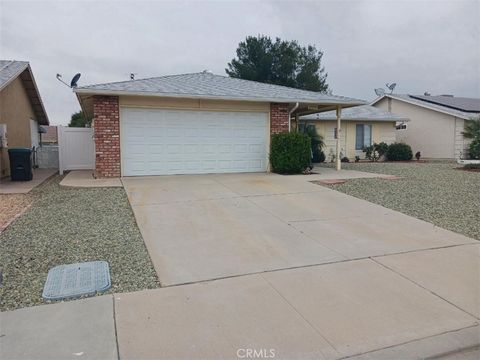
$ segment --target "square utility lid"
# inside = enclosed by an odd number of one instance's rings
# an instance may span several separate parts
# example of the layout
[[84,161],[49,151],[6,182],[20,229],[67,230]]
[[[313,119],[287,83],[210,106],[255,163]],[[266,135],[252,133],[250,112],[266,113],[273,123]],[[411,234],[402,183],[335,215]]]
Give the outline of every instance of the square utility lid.
[[95,261],[93,262],[87,262],[62,265],[51,268],[48,273],[42,296],[46,300],[59,300],[77,298],[84,296],[90,296],[94,295],[98,292],[102,292],[107,290],[111,287],[111,283],[108,263],[105,261]]

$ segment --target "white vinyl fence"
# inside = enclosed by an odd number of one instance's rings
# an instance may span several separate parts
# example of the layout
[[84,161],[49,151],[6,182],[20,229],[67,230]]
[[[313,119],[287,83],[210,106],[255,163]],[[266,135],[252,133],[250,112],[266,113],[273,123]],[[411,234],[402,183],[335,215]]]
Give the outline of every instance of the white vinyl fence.
[[76,128],[59,126],[58,129],[59,157],[59,171],[61,175],[66,170],[77,170],[94,169],[95,161],[94,149],[93,132],[93,128]]

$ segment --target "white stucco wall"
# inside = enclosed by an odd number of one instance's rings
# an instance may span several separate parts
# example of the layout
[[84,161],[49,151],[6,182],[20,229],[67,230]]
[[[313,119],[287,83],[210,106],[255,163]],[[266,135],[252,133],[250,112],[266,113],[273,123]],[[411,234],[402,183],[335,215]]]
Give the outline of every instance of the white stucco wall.
[[[383,110],[392,112],[410,118],[406,130],[397,130],[397,141],[403,141],[410,145],[414,153],[421,151],[422,157],[426,158],[445,159],[453,159],[460,154],[460,149],[464,148],[463,136],[459,136],[463,130],[463,119],[458,119],[453,116],[394,99],[384,98],[373,106]],[[391,99],[391,106],[387,103]]]

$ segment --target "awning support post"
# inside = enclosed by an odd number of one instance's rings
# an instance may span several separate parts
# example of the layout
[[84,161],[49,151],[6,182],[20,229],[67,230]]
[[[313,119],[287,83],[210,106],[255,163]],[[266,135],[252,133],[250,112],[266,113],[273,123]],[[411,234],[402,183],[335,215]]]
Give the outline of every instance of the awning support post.
[[336,109],[337,125],[337,131],[336,136],[337,134],[336,143],[336,170],[339,171],[341,170],[340,148],[341,144],[340,142],[341,134],[341,107],[339,104]]

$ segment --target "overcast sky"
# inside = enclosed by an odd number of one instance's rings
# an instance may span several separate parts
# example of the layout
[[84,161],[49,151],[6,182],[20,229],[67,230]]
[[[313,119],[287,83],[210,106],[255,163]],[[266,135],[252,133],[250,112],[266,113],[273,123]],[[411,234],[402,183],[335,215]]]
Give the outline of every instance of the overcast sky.
[[78,85],[127,80],[130,72],[136,73],[137,78],[211,70],[215,73],[225,75],[225,67],[235,54],[238,43],[250,35],[263,34],[284,39],[297,40],[302,44],[314,44],[324,52],[323,63],[328,73],[328,83],[335,94],[370,100],[375,97],[373,88],[384,87],[386,82],[397,82],[396,93],[410,93],[453,94],[457,96],[480,97],[480,1],[455,0],[447,1],[318,1],[148,1],[117,1],[113,2],[95,1],[0,1],[0,59],[29,60],[52,124],[67,124],[72,112],[80,109],[74,93],[55,79],[56,73],[61,73],[68,83],[76,72],[83,73]]

